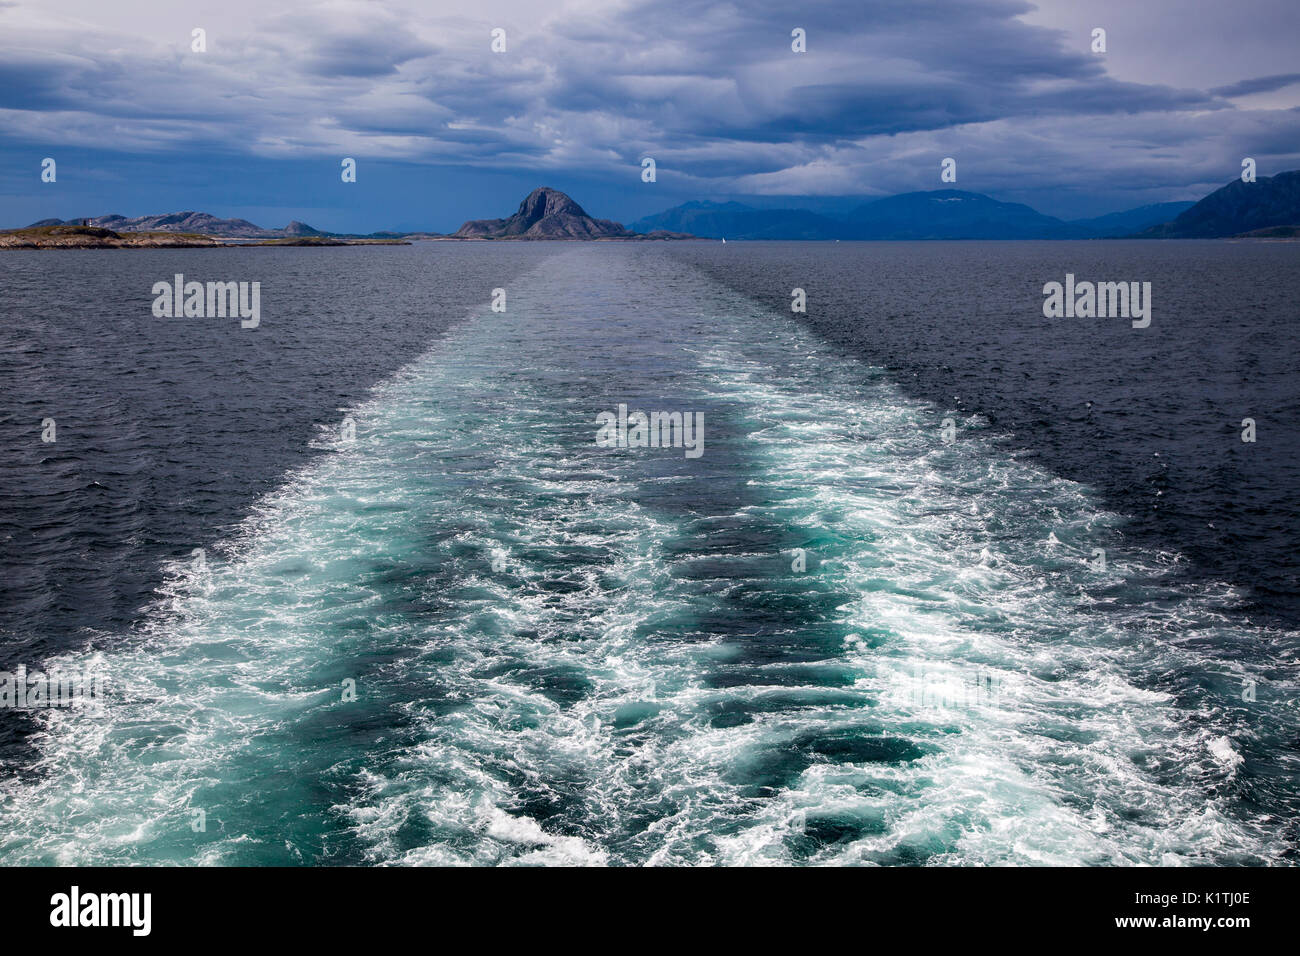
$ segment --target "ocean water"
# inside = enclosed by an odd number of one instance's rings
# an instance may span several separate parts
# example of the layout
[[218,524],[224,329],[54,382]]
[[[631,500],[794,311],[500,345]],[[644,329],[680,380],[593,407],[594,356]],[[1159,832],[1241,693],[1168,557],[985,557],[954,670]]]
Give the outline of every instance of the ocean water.
[[[955,414],[984,416],[1008,452],[1090,486],[1129,518],[1127,531],[1153,550],[1176,549],[1188,581],[1230,581],[1240,586],[1253,619],[1293,627],[1300,623],[1300,564],[1293,556],[1300,506],[1300,243],[1208,241],[796,243],[684,243],[672,247],[679,259],[777,311],[790,314],[791,288],[805,288],[809,311],[799,319],[838,350],[886,370],[907,393]],[[1043,284],[1063,281],[1068,272],[1082,281],[1151,281],[1154,314],[1149,328],[1137,329],[1120,319],[1043,319]],[[1242,419],[1256,420],[1257,442],[1241,442]]]
[[[1033,436],[996,425],[988,412],[930,401],[902,377],[724,275],[711,246],[425,244],[368,250],[204,250],[145,259],[55,257],[3,263],[14,316],[45,312],[20,343],[37,350],[86,302],[75,290],[129,286],[121,305],[97,310],[67,367],[83,369],[84,402],[117,428],[116,458],[87,447],[64,473],[103,483],[104,458],[165,474],[125,508],[142,526],[130,548],[44,474],[56,453],[38,446],[6,479],[4,571],[15,570],[5,608],[10,661],[105,675],[106,701],[12,719],[0,794],[0,861],[7,863],[456,864],[1293,864],[1298,847],[1297,630],[1276,607],[1263,615],[1249,585],[1202,570],[1094,483],[1063,475],[1030,452]],[[257,270],[265,288],[261,330],[209,329],[224,320],[152,320],[144,291],[181,261],[188,272]],[[703,450],[601,447],[596,417],[618,408],[702,414]],[[6,432],[37,441],[34,395],[5,390]],[[69,566],[117,601],[39,596]],[[93,332],[136,340],[133,393]],[[249,455],[251,480],[202,491],[204,468],[221,474]],[[232,424],[188,436],[175,422],[196,407]],[[878,246],[859,246],[843,277],[867,275]],[[964,254],[936,244],[943,256],[918,268],[947,276]],[[968,320],[963,299],[928,305],[954,325]],[[276,361],[251,358],[262,331],[279,343]],[[509,292],[504,314],[487,307],[495,286]],[[173,527],[157,495],[184,506]],[[1120,267],[1157,268],[1136,249]],[[956,440],[941,438],[942,418],[956,418]],[[355,421],[355,440],[338,434],[343,415]],[[976,267],[994,252],[968,243]],[[20,348],[29,377],[44,366]],[[219,414],[236,394],[244,416]]]

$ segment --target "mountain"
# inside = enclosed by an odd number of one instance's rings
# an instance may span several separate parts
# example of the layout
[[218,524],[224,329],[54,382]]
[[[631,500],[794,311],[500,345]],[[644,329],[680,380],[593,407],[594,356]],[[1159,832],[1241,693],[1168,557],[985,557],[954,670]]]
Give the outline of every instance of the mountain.
[[85,225],[112,230],[116,232],[180,232],[236,238],[272,238],[282,235],[282,231],[265,229],[243,219],[221,219],[206,213],[189,211],[170,214],[129,218],[118,215],[112,215],[85,220]]
[[808,239],[827,240],[1087,238],[1096,235],[1091,229],[1038,213],[1024,204],[1001,202],[981,194],[948,189],[906,193],[860,204],[836,219],[801,209],[759,209],[736,202],[690,202],[636,221],[631,227],[638,230],[657,228],[686,231],[700,237],[744,239]]
[[640,219],[627,228],[617,222],[593,218],[565,193],[544,186],[532,191],[509,218],[467,221],[450,238],[433,233],[375,233],[368,236],[327,233],[295,220],[282,229],[267,229],[242,219],[223,219],[195,211],[130,218],[118,215],[72,220],[44,219],[28,228],[75,226],[108,229],[117,233],[174,232],[234,239],[392,238],[519,239],[655,239],[704,238],[818,240],[1029,239],[1232,237],[1249,233],[1280,238],[1283,228],[1300,229],[1300,170],[1246,184],[1237,180],[1193,204],[1182,202],[1162,203],[1070,222],[1039,213],[1027,205],[999,201],[982,194],[950,189],[910,192],[863,203],[836,217],[802,209],[762,209],[736,202],[689,202]]
[[655,215],[644,217],[631,224],[630,228],[638,232],[665,230],[688,233],[703,238],[770,239],[825,239],[852,238],[851,229],[844,223],[803,209],[759,209],[736,202],[717,203],[705,201],[686,203]]
[[[1199,205],[1191,202],[1157,203],[1087,219],[1066,221],[1039,213],[1027,205],[997,201],[986,195],[950,189],[912,192],[862,203],[836,218],[803,209],[760,209],[737,202],[689,202],[633,222],[631,228],[640,232],[655,229],[677,230],[708,238],[756,239],[852,239],[875,240],[923,239],[1067,239],[1128,237],[1172,220]],[[1287,224],[1300,223],[1300,215],[1292,215]],[[1232,236],[1245,230],[1217,232]]]
[[464,239],[575,239],[629,238],[636,235],[615,221],[593,219],[573,200],[562,192],[546,187],[542,187],[532,191],[523,201],[515,214],[505,219],[474,220],[464,223],[452,237]]
[[286,237],[309,236],[323,236],[327,234],[315,229],[294,219],[281,231]]
[[184,211],[170,214],[129,218],[119,215],[113,215],[64,221],[55,219],[42,220],[28,228],[52,226],[84,226],[111,230],[117,233],[146,232],[171,232],[195,234],[225,238],[278,238],[326,235],[296,220],[283,229],[265,229],[243,219],[222,219],[202,212]]
[[1087,237],[1086,232],[1059,219],[1042,214],[1023,204],[1002,202],[981,194],[949,189],[901,194],[867,203],[850,212],[846,218],[853,228],[856,239],[1051,239]]
[[1171,220],[1194,205],[1193,201],[1182,201],[1152,204],[1088,219],[1071,220],[1069,224],[1087,230],[1096,237],[1113,238],[1129,236],[1136,232]]
[[130,218],[117,215],[70,220],[46,219],[26,228],[77,227],[110,230],[116,234],[145,232],[183,233],[228,239],[317,240],[313,245],[322,244],[324,239],[388,241],[404,237],[438,239],[685,239],[694,237],[678,232],[658,230],[640,234],[624,228],[620,223],[592,218],[573,200],[562,192],[542,186],[529,194],[514,215],[505,219],[467,221],[451,238],[437,233],[401,233],[383,232],[364,235],[323,232],[296,220],[281,229],[267,229],[243,219],[221,219],[206,213],[187,211],[163,215]]
[[1215,191],[1169,222],[1137,232],[1139,238],[1213,238],[1234,236],[1271,227],[1300,225],[1300,170],[1259,178],[1253,183],[1246,183],[1238,179]]

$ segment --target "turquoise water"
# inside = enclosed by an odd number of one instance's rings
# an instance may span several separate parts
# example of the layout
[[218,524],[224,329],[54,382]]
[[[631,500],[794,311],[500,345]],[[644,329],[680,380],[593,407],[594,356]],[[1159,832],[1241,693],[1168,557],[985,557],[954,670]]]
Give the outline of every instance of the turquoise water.
[[[240,532],[198,566],[179,563],[138,637],[62,663],[105,672],[112,694],[98,709],[43,715],[36,763],[6,785],[0,816],[0,859],[7,863],[882,863],[1235,863],[1279,861],[1290,848],[1275,833],[1290,804],[1261,795],[1245,777],[1295,773],[1270,756],[1272,736],[1294,726],[1293,685],[1246,703],[1241,688],[1263,669],[1212,649],[1293,638],[1250,629],[1233,618],[1234,589],[1166,584],[1179,556],[1127,548],[1121,516],[1104,511],[1091,491],[996,449],[986,422],[903,397],[884,373],[834,352],[791,318],[770,313],[650,247],[591,244],[567,249],[509,285],[506,313],[483,306],[350,411],[355,440],[322,430],[318,456],[260,501]],[[596,416],[618,407],[703,414],[704,455],[689,459],[680,448],[600,448]],[[1193,675],[1197,696],[1167,690],[1169,674]],[[955,441],[943,440],[943,418],[954,417]]]

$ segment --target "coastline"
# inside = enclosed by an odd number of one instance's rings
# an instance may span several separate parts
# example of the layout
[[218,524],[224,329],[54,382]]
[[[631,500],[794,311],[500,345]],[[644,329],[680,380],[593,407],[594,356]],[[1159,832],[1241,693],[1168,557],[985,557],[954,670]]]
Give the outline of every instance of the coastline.
[[142,232],[116,232],[105,228],[77,226],[51,226],[0,231],[0,249],[38,250],[59,249],[176,248],[201,248],[261,246],[303,247],[318,246],[389,245],[410,245],[410,240],[398,238],[387,239],[315,237],[261,239],[250,240],[198,234],[160,231]]

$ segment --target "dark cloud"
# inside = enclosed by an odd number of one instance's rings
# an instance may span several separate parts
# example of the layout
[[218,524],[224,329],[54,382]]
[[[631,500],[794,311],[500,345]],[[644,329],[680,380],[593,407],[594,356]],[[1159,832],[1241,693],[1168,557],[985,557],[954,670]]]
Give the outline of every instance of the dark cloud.
[[1289,73],[1260,77],[1241,81],[1236,83],[1214,88],[1210,92],[1217,96],[1230,97],[1267,92],[1273,92],[1300,82],[1300,73]]
[[44,110],[65,109],[76,105],[79,101],[75,90],[70,88],[75,72],[62,64],[30,59],[7,58],[0,61],[0,109],[25,110]]
[[301,61],[303,69],[308,73],[319,76],[375,77],[396,73],[399,66],[414,59],[433,54],[436,48],[400,33],[372,32],[367,34],[335,34],[314,39],[308,51]]
[[[1029,5],[998,0],[973,0],[961,3],[874,3],[792,10],[787,4],[746,5],[743,16],[720,23],[716,7],[692,2],[674,5],[668,16],[662,3],[634,6],[598,31],[590,22],[565,34],[569,40],[590,44],[587,57],[557,59],[554,85],[545,98],[552,108],[574,111],[613,109],[655,125],[667,139],[718,134],[737,139],[776,143],[795,138],[811,143],[948,128],[1019,116],[1080,113],[1096,114],[1219,108],[1226,105],[1204,92],[1122,82],[1106,76],[1098,57],[1063,48],[1058,33],[1015,20]],[[732,95],[693,95],[686,83],[703,86],[712,79],[726,82]],[[657,28],[648,42],[653,58],[633,38],[637,24],[654,17]],[[789,50],[792,26],[806,29],[809,53],[799,56]],[[653,95],[659,81],[681,79],[680,93],[670,98]]]
[[[1034,23],[1035,6],[1019,0],[857,0],[804,6],[770,0],[730,3],[660,0],[544,11],[515,0],[488,13],[471,4],[432,5],[411,1],[266,4],[231,0],[228,22],[210,24],[210,54],[191,54],[186,31],[170,28],[159,38],[140,35],[153,9],[130,3],[102,8],[97,29],[84,17],[62,21],[33,0],[4,8],[0,47],[0,136],[16,142],[111,143],[125,153],[188,155],[210,143],[257,158],[354,155],[444,166],[461,164],[539,176],[558,170],[611,183],[637,181],[641,156],[656,156],[662,189],[695,196],[761,194],[866,194],[937,187],[937,159],[958,156],[962,188],[1015,194],[1017,200],[1126,193],[1147,202],[1231,177],[1243,154],[1281,163],[1297,157],[1296,113],[1241,108],[1229,98],[1284,90],[1300,80],[1295,72],[1264,76],[1202,90],[1181,82],[1134,82],[1088,49],[1087,34]],[[1243,76],[1265,69],[1252,63],[1250,36],[1267,37],[1280,9],[1270,0],[1246,0],[1239,30],[1222,48],[1222,65],[1237,59]],[[1206,0],[1145,0],[1144,14],[1156,9],[1186,37]],[[499,24],[509,28],[509,53],[492,54],[488,31]],[[793,28],[807,30],[807,54],[790,51]],[[119,22],[130,11],[147,18],[129,27]]]

